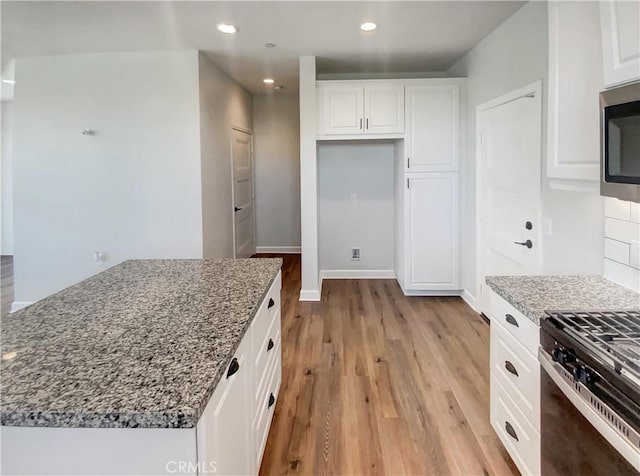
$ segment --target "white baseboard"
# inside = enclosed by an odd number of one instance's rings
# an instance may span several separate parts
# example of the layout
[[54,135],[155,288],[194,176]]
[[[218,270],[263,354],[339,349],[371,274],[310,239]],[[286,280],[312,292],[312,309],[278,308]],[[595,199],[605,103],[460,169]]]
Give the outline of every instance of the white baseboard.
[[302,301],[320,301],[321,299],[321,291],[319,290],[301,290],[299,300]]
[[462,293],[461,297],[473,311],[479,314],[480,314],[480,312],[478,306],[476,297],[469,292],[469,291],[465,289]]
[[336,270],[320,270],[320,280],[321,284],[324,279],[396,279],[395,271],[392,269],[340,269]]
[[282,254],[301,254],[301,246],[256,246],[256,253]]
[[461,296],[462,292],[461,290],[407,290],[403,289],[404,295],[410,297],[429,296],[433,297],[444,296],[442,297],[449,296]]
[[33,304],[33,302],[21,301],[14,301],[11,306],[10,314],[24,308],[32,304]]

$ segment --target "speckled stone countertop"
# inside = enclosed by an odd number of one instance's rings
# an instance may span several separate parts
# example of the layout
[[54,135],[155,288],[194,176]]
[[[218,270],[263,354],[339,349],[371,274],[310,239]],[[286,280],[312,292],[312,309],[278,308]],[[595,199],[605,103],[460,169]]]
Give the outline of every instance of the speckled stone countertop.
[[195,426],[233,354],[282,264],[282,259],[215,260],[133,260],[122,263],[2,319],[0,376],[1,384],[1,425],[16,426],[126,428],[190,428]]
[[535,323],[539,324],[540,319],[545,317],[545,310],[616,310],[635,309],[640,308],[640,294],[634,292],[610,281],[601,276],[488,276],[485,283],[498,294]]

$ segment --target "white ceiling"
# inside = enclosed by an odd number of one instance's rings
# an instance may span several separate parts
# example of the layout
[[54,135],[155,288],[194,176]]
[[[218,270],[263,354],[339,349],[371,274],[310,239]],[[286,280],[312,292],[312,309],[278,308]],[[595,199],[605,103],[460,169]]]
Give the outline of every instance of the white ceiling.
[[[121,1],[39,2],[2,0],[1,5],[2,73],[10,76],[11,60],[22,57],[110,51],[196,49],[203,51],[232,77],[252,92],[259,93],[269,89],[261,80],[271,76],[288,91],[297,91],[298,58],[301,54],[318,56],[318,73],[383,73],[444,71],[526,2],[520,1],[359,1],[353,2],[331,1],[319,2],[297,1],[197,1],[153,2]],[[233,23],[240,30],[234,35],[224,35],[214,28],[220,22]],[[377,22],[378,30],[368,33],[360,31],[359,24],[366,20]],[[276,43],[276,48],[265,48],[265,42]]]

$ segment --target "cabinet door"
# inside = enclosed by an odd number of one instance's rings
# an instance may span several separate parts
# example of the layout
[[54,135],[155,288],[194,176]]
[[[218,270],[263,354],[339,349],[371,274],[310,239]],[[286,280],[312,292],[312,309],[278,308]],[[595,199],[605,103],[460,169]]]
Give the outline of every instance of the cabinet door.
[[458,171],[459,131],[459,92],[457,84],[448,86],[419,86],[407,87],[406,96],[406,141],[405,150],[407,155],[405,162],[406,171],[414,172]]
[[404,86],[401,84],[376,84],[374,85],[366,85],[364,92],[365,122],[365,133],[400,133],[404,132]]
[[548,178],[599,181],[600,169],[600,132],[598,95],[603,86],[602,71],[602,58],[598,51],[601,47],[599,31],[600,18],[598,4],[594,2],[548,2],[549,36],[549,89],[547,174]]
[[604,78],[605,86],[609,87],[640,79],[640,1],[609,1],[600,3],[600,11],[604,69]]
[[407,180],[406,198],[407,208],[407,266],[408,274],[405,284],[405,290],[458,290],[458,173],[427,173],[410,175]]
[[211,473],[226,475],[245,475],[256,474],[255,459],[255,450],[250,419],[253,414],[252,364],[249,360],[250,336],[246,333],[234,356],[239,367],[233,375],[226,377],[233,364],[233,360],[225,372],[197,425],[197,440],[199,464]]
[[364,130],[364,89],[361,83],[353,85],[322,85],[318,87],[319,127],[318,133],[324,135],[362,134]]

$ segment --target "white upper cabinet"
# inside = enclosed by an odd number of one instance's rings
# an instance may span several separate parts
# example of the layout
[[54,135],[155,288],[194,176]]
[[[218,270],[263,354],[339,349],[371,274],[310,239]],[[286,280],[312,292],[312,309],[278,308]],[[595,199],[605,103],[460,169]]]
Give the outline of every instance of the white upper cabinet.
[[365,85],[364,94],[365,99],[364,103],[365,133],[400,133],[404,132],[404,88],[402,84],[377,84]]
[[600,13],[602,42],[604,66],[604,81],[606,88],[629,82],[640,80],[640,4],[637,0],[627,1],[600,1]]
[[598,182],[600,155],[599,93],[603,88],[603,73],[600,37],[599,33],[600,21],[599,7],[597,2],[549,2],[548,7],[549,29],[549,63],[547,176],[552,180],[551,185],[560,184],[562,180]]
[[364,91],[362,85],[358,84],[333,84],[329,86],[318,86],[318,102],[317,106],[319,113],[318,122],[319,134],[361,134],[364,130]]
[[414,85],[406,87],[406,120],[405,171],[410,172],[433,172],[458,171],[459,137],[459,85],[452,85]]
[[403,83],[373,81],[369,82],[337,81],[333,82],[318,83],[317,92],[317,135],[322,136],[354,136],[369,134],[402,134],[404,130],[404,87]]

